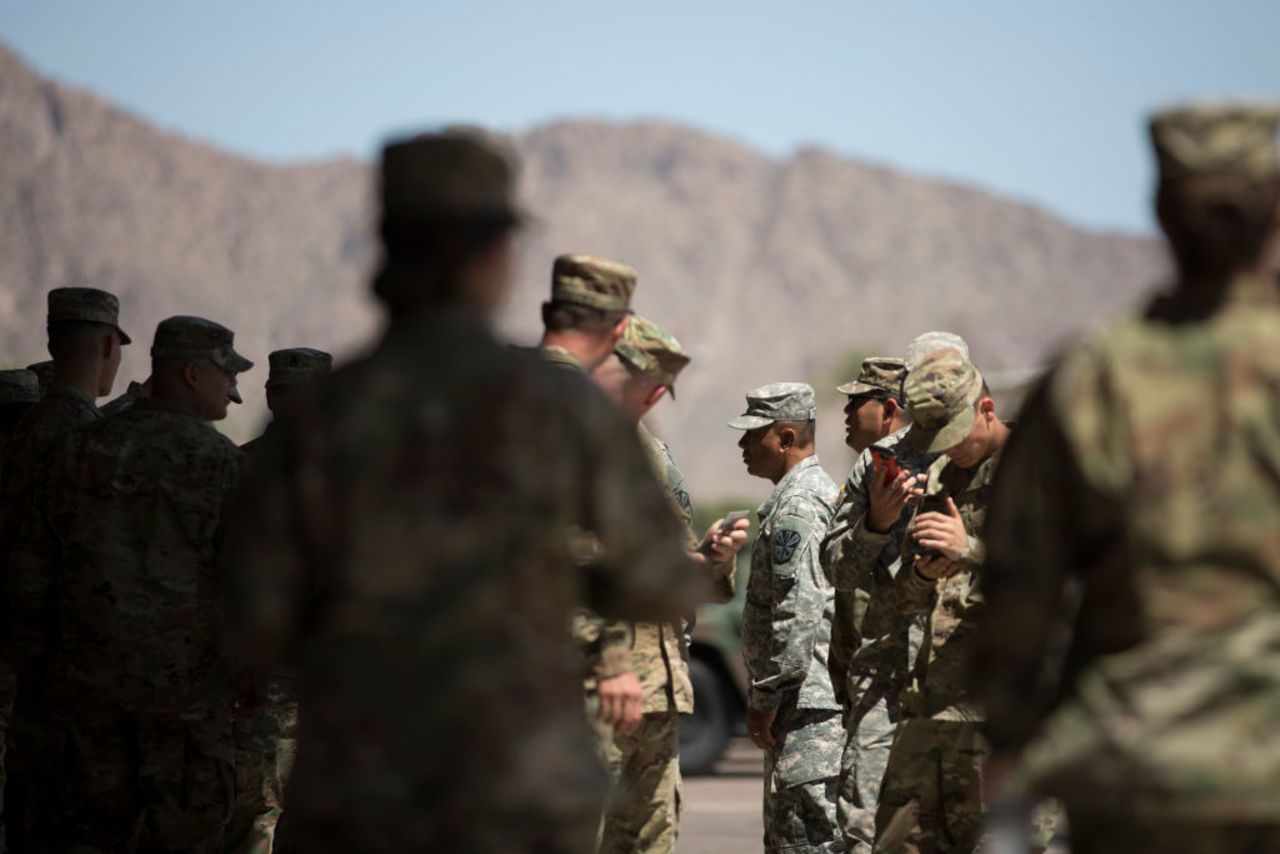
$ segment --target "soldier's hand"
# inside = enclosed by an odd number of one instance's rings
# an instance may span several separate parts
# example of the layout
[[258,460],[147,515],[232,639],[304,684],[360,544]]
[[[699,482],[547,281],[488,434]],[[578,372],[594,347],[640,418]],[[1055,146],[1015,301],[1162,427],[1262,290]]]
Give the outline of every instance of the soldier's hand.
[[896,478],[887,485],[878,474],[871,479],[867,521],[868,528],[875,533],[886,533],[898,520],[913,498],[919,494],[919,483],[926,475],[913,475],[902,469]]
[[953,500],[948,497],[947,502],[948,511],[946,514],[935,512],[922,513],[914,521],[911,532],[914,539],[920,546],[937,551],[952,562],[959,561],[968,548],[969,540],[963,521]]
[[619,732],[626,734],[634,733],[641,722],[643,714],[643,688],[635,673],[629,671],[613,677],[598,680],[599,718]]
[[723,518],[715,521],[708,529],[704,537],[702,545],[711,562],[718,564],[725,563],[733,559],[748,540],[750,524],[748,519],[739,519],[729,525],[725,525]]
[[915,558],[915,570],[923,577],[932,580],[949,577],[958,569],[958,565],[943,556],[926,556],[922,555]]
[[775,718],[776,712],[760,712],[747,708],[747,728],[749,736],[756,746],[765,750],[772,749],[775,744],[771,729]]

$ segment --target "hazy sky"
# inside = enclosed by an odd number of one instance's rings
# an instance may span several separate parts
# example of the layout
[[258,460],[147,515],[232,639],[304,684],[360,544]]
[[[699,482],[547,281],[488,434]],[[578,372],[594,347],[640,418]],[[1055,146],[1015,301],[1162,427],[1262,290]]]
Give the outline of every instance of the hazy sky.
[[163,126],[255,156],[285,161],[344,153],[370,157],[386,132],[461,120],[512,130],[564,117],[665,118],[734,138],[778,156],[808,142],[919,172],[952,177],[1045,205],[1078,223],[1148,230],[1149,167],[1143,120],[1150,108],[1189,96],[1280,95],[1280,0],[1074,0],[1057,4],[1030,0],[908,0],[892,3],[867,0],[573,2],[496,0],[324,2],[124,0],[0,0],[0,36],[47,74],[90,88]]

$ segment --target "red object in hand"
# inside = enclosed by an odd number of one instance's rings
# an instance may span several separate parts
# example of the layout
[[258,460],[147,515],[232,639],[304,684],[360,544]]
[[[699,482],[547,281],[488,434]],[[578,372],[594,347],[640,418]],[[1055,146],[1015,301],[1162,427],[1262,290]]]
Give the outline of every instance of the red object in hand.
[[875,469],[884,472],[883,486],[890,486],[900,473],[900,467],[892,451],[873,447],[870,451]]

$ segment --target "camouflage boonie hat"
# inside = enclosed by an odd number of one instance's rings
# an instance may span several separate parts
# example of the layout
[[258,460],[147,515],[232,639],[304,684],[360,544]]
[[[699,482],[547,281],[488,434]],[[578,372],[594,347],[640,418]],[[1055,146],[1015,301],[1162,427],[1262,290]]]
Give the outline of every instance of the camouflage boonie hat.
[[518,222],[525,218],[515,200],[515,160],[493,138],[473,130],[451,129],[390,142],[383,149],[381,163],[381,202],[383,224],[416,224],[447,221],[473,221],[490,220]]
[[953,333],[944,331],[929,331],[917,336],[907,347],[904,363],[907,372],[914,370],[929,356],[933,353],[944,349],[952,349],[958,351],[964,358],[968,359],[970,355],[969,347],[963,338]]
[[1277,127],[1280,122],[1280,104],[1207,104],[1163,111],[1150,118],[1149,129],[1158,161],[1160,180],[1170,181],[1203,176],[1234,176],[1265,179],[1280,175],[1280,152],[1277,145]]
[[968,436],[975,418],[974,407],[981,393],[983,379],[972,363],[960,351],[948,348],[931,353],[918,368],[909,372],[904,382],[905,404],[914,420],[906,438],[917,449],[929,453],[940,453],[955,447]]
[[636,287],[637,276],[635,270],[624,264],[583,254],[564,254],[555,259],[552,275],[552,301],[576,304],[603,311],[627,311],[630,307],[630,301]]
[[812,387],[803,383],[777,383],[763,386],[746,393],[747,409],[743,414],[728,422],[729,428],[747,431],[767,426],[777,421],[808,421],[816,418],[815,396]]
[[685,353],[677,340],[652,322],[640,316],[632,316],[622,337],[615,347],[615,353],[642,373],[666,387],[674,399],[675,395],[674,383],[678,375],[690,361],[690,357]]
[[36,375],[42,393],[53,382],[54,376],[54,363],[51,359],[27,365],[26,370],[30,371]]
[[119,327],[119,302],[116,296],[108,292],[92,288],[74,287],[64,287],[51,290],[48,295],[47,324],[64,321],[75,321],[99,323],[114,328],[120,337],[122,346],[131,344],[131,338]]
[[23,403],[37,403],[41,398],[40,384],[35,373],[26,369],[0,370],[0,404]]
[[207,358],[216,365],[234,374],[246,371],[253,367],[253,363],[236,352],[233,347],[234,333],[229,329],[215,322],[203,318],[188,316],[175,316],[162,321],[157,327],[150,355],[155,359],[194,359]]
[[893,357],[870,357],[862,362],[860,373],[856,379],[838,386],[836,390],[843,395],[857,396],[884,392],[899,398],[902,393],[902,383],[907,372],[903,360]]
[[269,354],[269,372],[266,387],[290,385],[304,385],[329,374],[332,367],[332,357],[329,353],[311,348],[302,347],[276,350]]

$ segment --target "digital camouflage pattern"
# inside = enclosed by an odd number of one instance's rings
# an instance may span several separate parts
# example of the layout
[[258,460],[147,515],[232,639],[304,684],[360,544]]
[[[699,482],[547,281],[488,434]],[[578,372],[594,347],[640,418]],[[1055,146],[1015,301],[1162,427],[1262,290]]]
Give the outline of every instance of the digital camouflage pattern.
[[636,285],[636,272],[630,266],[614,261],[582,254],[565,254],[556,258],[553,264],[551,298],[553,302],[574,304],[603,311],[620,312],[628,310]]
[[35,373],[29,370],[21,369],[0,371],[0,404],[21,403],[37,403],[41,397],[39,381]]
[[101,412],[104,417],[109,417],[120,414],[133,407],[138,400],[149,397],[150,392],[149,381],[142,383],[130,381],[125,392],[101,407]]
[[1256,179],[1273,178],[1280,174],[1276,129],[1280,116],[1280,104],[1241,104],[1206,104],[1161,112],[1151,118],[1149,129],[1155,152],[1161,181],[1177,181],[1193,178],[1228,175]]
[[[756,711],[777,713],[773,727],[775,747],[766,753],[765,810],[765,837],[768,850],[807,843],[815,835],[836,839],[835,802],[826,800],[827,793],[834,795],[844,733],[826,662],[835,594],[823,571],[818,552],[839,491],[814,455],[799,462],[776,484],[769,498],[758,509],[759,529],[753,548],[742,626],[742,651],[750,682],[748,705]],[[813,800],[830,820],[825,826],[805,829],[815,807]],[[792,789],[805,784],[804,792]]]
[[679,374],[689,363],[690,359],[676,339],[652,321],[638,315],[633,315],[628,322],[623,335],[615,347],[615,353],[627,363],[646,376],[667,388],[673,399],[675,395],[675,381]]
[[66,321],[99,323],[113,328],[118,334],[122,345],[131,344],[131,338],[119,327],[119,300],[114,294],[93,288],[79,287],[64,287],[51,290],[47,296],[47,321],[49,325]]
[[268,355],[269,373],[266,384],[268,388],[277,386],[306,385],[329,374],[332,368],[332,357],[330,353],[307,347],[279,349]]
[[214,321],[194,316],[174,316],[161,321],[157,327],[150,353],[153,359],[169,360],[208,359],[221,368],[234,374],[245,372],[253,368],[253,363],[234,350],[234,331]]
[[[1274,487],[1280,474],[1280,287],[1273,278],[1241,276],[1230,282],[1182,283],[1142,318],[1126,320],[1071,347],[1027,406],[1025,419],[1006,451],[990,515],[987,576],[988,625],[1001,628],[981,633],[975,668],[994,746],[1005,753],[1027,749],[1027,778],[1065,800],[1069,811],[1102,821],[1185,826],[1199,838],[1216,826],[1280,825],[1280,756],[1266,735],[1280,705],[1280,678],[1269,665],[1280,651],[1280,613],[1275,604],[1280,582],[1280,497]],[[1202,850],[1226,850],[1218,841]]]
[[42,393],[50,386],[54,378],[54,364],[52,360],[46,360],[40,362],[29,364],[26,369],[36,374]]
[[805,383],[776,383],[760,387],[746,393],[747,407],[744,413],[727,423],[730,428],[738,430],[751,430],[766,426],[778,421],[808,421],[816,418],[816,407],[813,389]]
[[[297,667],[301,694],[298,756],[276,842],[279,852],[327,850],[588,851],[594,846],[606,785],[582,711],[581,659],[565,636],[571,610],[581,601],[612,620],[670,621],[689,611],[697,597],[695,569],[684,553],[682,532],[628,424],[584,374],[548,368],[541,358],[497,343],[483,322],[461,309],[438,309],[412,319],[396,317],[372,354],[337,371],[300,413],[266,442],[239,495],[226,561],[234,634],[269,672]],[[591,531],[595,547],[585,555],[570,531]]]
[[48,512],[57,541],[57,603],[44,703],[50,737],[43,760],[57,785],[43,791],[36,836],[56,850],[86,846],[86,850],[167,850],[218,851],[233,792],[230,724],[232,669],[226,653],[215,561],[223,533],[224,507],[238,473],[242,455],[234,445],[184,407],[154,398],[70,436],[51,472]]
[[[850,851],[869,850],[875,835],[875,817],[879,801],[880,783],[888,763],[889,751],[901,713],[901,694],[920,647],[923,619],[914,621],[897,607],[894,585],[903,565],[901,547],[911,514],[906,512],[886,533],[871,531],[866,524],[871,481],[875,473],[869,450],[860,455],[841,494],[841,498],[822,545],[822,562],[838,593],[851,597],[855,605],[841,637],[853,638],[857,643],[843,651],[844,670],[832,669],[833,686],[838,678],[848,733],[841,764],[839,815],[846,846]],[[899,465],[913,473],[926,473],[936,456],[922,453],[902,441],[908,428],[903,428],[872,445],[895,454]]]
[[903,360],[895,357],[877,357],[866,358],[862,363],[859,374],[855,379],[837,387],[837,392],[850,396],[873,394],[888,394],[900,399],[902,392],[902,382],[906,374],[905,366]]

